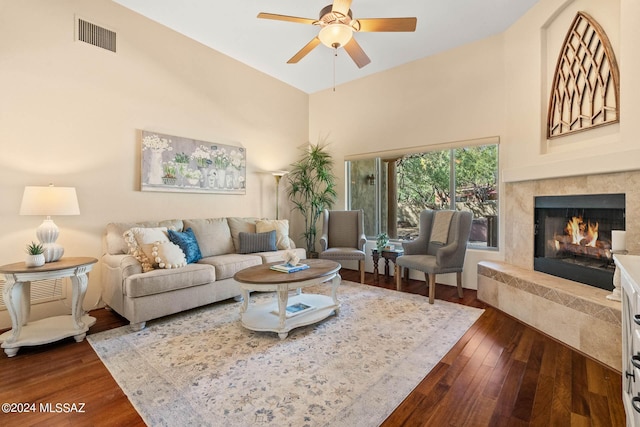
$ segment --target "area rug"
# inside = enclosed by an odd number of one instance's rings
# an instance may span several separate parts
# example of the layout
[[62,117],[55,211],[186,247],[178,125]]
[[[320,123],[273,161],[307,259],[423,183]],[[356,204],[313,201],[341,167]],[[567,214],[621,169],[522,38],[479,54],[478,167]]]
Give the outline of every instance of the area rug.
[[[285,340],[280,340],[276,333],[248,331],[239,322],[239,303],[223,302],[147,323],[147,329],[133,333],[128,326],[87,336],[88,340],[148,426],[377,426],[392,412],[460,338],[484,310],[437,300],[430,306],[426,297],[343,281],[338,291],[341,308],[339,314],[316,324],[294,329]],[[330,286],[319,285],[304,289],[308,293],[330,294]],[[251,303],[264,303],[273,298],[272,294],[253,294]]]

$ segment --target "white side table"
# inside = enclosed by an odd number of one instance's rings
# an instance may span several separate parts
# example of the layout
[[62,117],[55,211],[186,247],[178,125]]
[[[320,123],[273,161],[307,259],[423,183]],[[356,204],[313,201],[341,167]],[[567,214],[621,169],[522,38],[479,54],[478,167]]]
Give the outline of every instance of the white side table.
[[[87,274],[91,269],[98,259],[87,257],[67,257],[55,262],[47,263],[41,267],[29,268],[22,262],[0,266],[0,274],[4,274],[6,281],[2,296],[12,321],[12,329],[0,335],[1,346],[9,358],[16,355],[20,347],[38,345],[49,343],[72,336],[78,342],[83,341],[90,326],[96,323],[96,319],[83,313],[83,301],[86,293],[88,280]],[[63,278],[70,277],[72,284],[72,314],[52,317],[29,323],[30,309],[30,289],[31,281]]]

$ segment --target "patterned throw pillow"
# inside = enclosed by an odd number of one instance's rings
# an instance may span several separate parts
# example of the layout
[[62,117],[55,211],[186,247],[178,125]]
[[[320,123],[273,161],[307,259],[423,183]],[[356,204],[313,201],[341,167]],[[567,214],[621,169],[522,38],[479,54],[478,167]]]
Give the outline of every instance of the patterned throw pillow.
[[142,265],[143,272],[147,272],[154,269],[153,261],[147,255],[143,249],[143,245],[148,245],[157,242],[169,242],[167,235],[167,227],[148,228],[140,227],[133,227],[122,234],[129,247],[129,251]]
[[275,230],[276,232],[276,243],[277,249],[284,250],[291,249],[289,238],[289,225],[288,220],[260,220],[256,222],[256,232],[259,233]]
[[193,231],[191,228],[187,228],[184,232],[179,232],[171,230],[168,230],[168,234],[169,240],[180,247],[186,258],[186,263],[194,263],[202,258],[201,252],[197,240]]
[[262,233],[251,233],[239,232],[240,246],[238,253],[244,254],[260,252],[275,251],[277,250],[276,243],[276,230]]
[[158,241],[151,244],[146,244],[142,245],[142,249],[152,263],[154,267],[158,267],[162,269],[168,269],[184,267],[187,263],[183,252],[179,246],[169,241],[163,242]]

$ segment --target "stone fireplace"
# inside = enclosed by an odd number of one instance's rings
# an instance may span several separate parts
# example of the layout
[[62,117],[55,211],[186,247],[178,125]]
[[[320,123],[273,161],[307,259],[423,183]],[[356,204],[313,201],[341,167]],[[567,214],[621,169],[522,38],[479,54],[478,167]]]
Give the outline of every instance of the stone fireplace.
[[626,247],[630,254],[640,254],[640,171],[630,171],[617,173],[536,180],[506,183],[503,197],[505,201],[505,211],[502,215],[505,222],[505,237],[504,242],[505,262],[514,265],[534,271],[534,246],[532,238],[534,234],[535,198],[541,196],[551,196],[585,194],[625,194],[625,213]]
[[[505,222],[504,243],[505,262],[481,261],[478,266],[478,298],[520,320],[620,372],[621,368],[621,303],[608,299],[610,291],[534,270],[535,201],[537,197],[562,196],[590,194],[594,195],[615,194],[624,195],[624,228],[626,232],[626,247],[630,254],[640,254],[640,171],[523,181],[506,183],[502,197],[505,202],[505,207],[501,215]],[[597,252],[605,253],[611,245],[611,231],[621,226],[620,221],[613,225],[607,225]]]
[[612,291],[615,266],[613,260],[615,232],[625,230],[625,193],[604,194],[537,196],[534,200],[534,270]]

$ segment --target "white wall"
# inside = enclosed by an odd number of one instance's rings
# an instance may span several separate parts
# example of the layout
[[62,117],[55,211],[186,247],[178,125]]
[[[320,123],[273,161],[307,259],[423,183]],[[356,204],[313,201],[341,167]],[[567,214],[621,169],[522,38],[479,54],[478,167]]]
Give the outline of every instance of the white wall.
[[[640,3],[636,0],[542,0],[502,34],[340,86],[334,92],[324,91],[310,96],[310,138],[329,131],[334,142],[333,151],[338,162],[350,155],[494,136],[500,137],[500,165],[503,183],[521,180],[640,169],[640,152],[637,141],[640,106],[640,57],[637,52],[640,35]],[[577,10],[588,12],[603,26],[611,41],[619,64],[621,77],[621,122],[548,144],[544,132],[549,89],[559,50]],[[504,249],[499,252],[470,251],[465,262],[464,283],[466,287],[476,288],[476,263],[480,260],[504,259]],[[511,236],[505,232],[505,224],[513,220],[500,201],[500,249]],[[338,205],[345,206],[344,192]],[[342,185],[344,181],[343,171],[339,169]],[[450,276],[446,283],[454,283]]]
[[[640,6],[638,0],[576,0],[570,1],[542,0],[505,33],[505,56],[507,87],[507,131],[505,138],[508,142],[504,167],[503,178],[509,182],[536,179],[631,170],[640,168],[640,150],[637,143],[638,124],[636,118],[640,112],[640,88],[637,76],[640,71],[640,57],[637,53],[637,47],[640,40]],[[587,12],[602,26],[612,45],[620,70],[620,123],[548,141],[545,134],[545,122],[550,88],[558,55],[566,34],[577,11]]]
[[[541,0],[505,33],[393,69],[309,96],[156,24],[106,0],[25,0],[0,2],[0,218],[5,226],[0,238],[0,263],[23,261],[23,246],[35,238],[34,230],[42,219],[17,215],[24,186],[53,184],[78,188],[81,216],[54,218],[62,230],[59,240],[71,256],[100,256],[100,234],[108,221],[235,215],[274,216],[274,179],[258,172],[286,168],[300,154],[294,147],[328,134],[340,181],[338,208],[345,206],[343,159],[348,155],[495,136],[500,136],[502,177],[514,181],[572,174],[640,168],[637,139],[640,110],[640,57],[636,52],[640,37],[640,3],[636,0]],[[548,54],[555,58],[565,32],[576,10],[585,10],[604,26],[616,52],[621,74],[621,123],[599,132],[587,133],[561,148],[547,146],[542,134],[546,112]],[[139,128],[208,141],[236,141],[248,150],[247,196],[232,196],[139,192]],[[73,15],[77,15],[118,32],[117,55],[73,40]],[[475,288],[475,264],[482,259],[504,259],[503,252],[469,251],[464,285]],[[99,267],[92,275],[85,308],[95,304],[99,294]],[[511,221],[501,202],[501,248],[505,240],[504,223]],[[577,148],[580,162],[566,160],[567,145]],[[0,312],[0,328],[9,326],[5,313]],[[289,208],[281,206],[280,217],[289,217]],[[559,26],[547,31],[552,20]],[[33,317],[42,316],[38,306]]]
[[[35,229],[44,218],[17,215],[25,185],[76,186],[81,212],[80,216],[53,218],[62,231],[57,242],[65,246],[65,255],[99,257],[101,253],[101,233],[109,221],[228,216],[275,216],[275,179],[261,172],[286,168],[299,154],[294,148],[308,139],[308,95],[180,35],[107,0],[34,0],[4,1],[0,4],[0,217],[4,228],[0,236],[0,264],[23,261],[25,244],[35,239]],[[216,195],[140,192],[140,129],[214,142],[230,142],[247,148],[247,195]],[[74,14],[117,32],[117,54],[74,40]],[[100,293],[100,265],[91,273],[85,309],[97,303]],[[64,304],[57,302],[34,306],[31,318],[69,311]],[[0,328],[10,327],[6,310],[0,313]],[[286,218],[290,210],[281,206],[280,216]]]
[[[329,133],[332,141],[331,149],[337,163],[342,163],[345,156],[418,146],[446,143],[502,135],[505,131],[504,94],[503,35],[498,35],[337,87],[335,92],[328,90],[310,95],[310,139]],[[476,275],[475,266],[480,259],[497,259],[501,255],[496,251],[470,251],[467,255],[466,264],[472,267],[465,269],[463,280],[466,287],[476,288]],[[438,277],[439,282],[455,283],[455,274]],[[340,179],[340,189],[345,187],[343,168],[336,168]],[[338,208],[346,207],[345,192],[341,192]],[[367,270],[372,271],[372,260],[367,258]],[[424,276],[414,276],[423,280]]]

